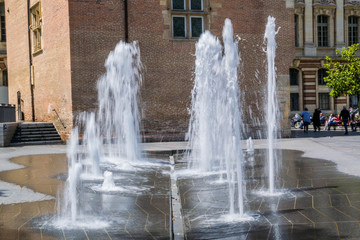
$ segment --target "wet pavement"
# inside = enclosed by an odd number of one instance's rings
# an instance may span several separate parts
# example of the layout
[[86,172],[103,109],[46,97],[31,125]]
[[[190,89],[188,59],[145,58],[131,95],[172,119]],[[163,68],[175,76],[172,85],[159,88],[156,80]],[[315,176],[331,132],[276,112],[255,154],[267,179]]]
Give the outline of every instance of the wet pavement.
[[281,170],[276,180],[277,190],[283,193],[277,196],[272,196],[266,193],[267,179],[264,175],[263,151],[257,151],[254,162],[249,160],[246,164],[246,183],[247,191],[245,203],[245,212],[253,219],[241,221],[225,220],[224,216],[228,215],[228,191],[225,183],[218,185],[219,175],[214,175],[203,177],[181,178],[178,182],[181,196],[185,230],[187,239],[360,239],[360,178],[338,172],[334,163],[329,161],[301,157],[302,152],[285,150],[282,154],[283,158]]
[[[182,221],[186,239],[360,239],[360,179],[360,171],[358,147],[360,136],[348,134],[350,136],[334,136],[282,139],[276,147],[287,150],[283,153],[282,171],[277,180],[277,184],[287,191],[279,196],[263,196],[257,191],[266,185],[266,178],[262,175],[263,163],[258,156],[256,162],[246,162],[247,175],[246,182],[248,191],[246,203],[246,212],[254,219],[246,221],[229,223],[221,219],[221,215],[226,215],[228,202],[226,186],[212,183],[218,177],[214,175],[199,178],[194,176],[190,179],[182,178],[177,182],[180,196],[182,217],[173,219],[176,224]],[[117,193],[102,193],[92,188],[100,185],[100,181],[85,181],[79,190],[81,207],[84,214],[95,227],[70,228],[53,226],[54,221],[62,214],[57,213],[56,200],[58,191],[62,192],[67,175],[66,146],[58,145],[5,148],[0,148],[0,239],[170,239],[175,224],[171,224],[170,181],[168,155],[180,153],[186,148],[186,142],[171,142],[167,143],[151,143],[141,144],[144,150],[154,153],[153,157],[160,160],[160,165],[151,167],[143,166],[134,171],[114,171],[115,184],[130,189],[137,187],[138,191],[128,191]],[[266,148],[266,140],[253,140],[260,157],[262,149]],[[107,223],[105,227],[97,226],[98,221]],[[184,167],[180,161],[175,168]]]
[[[19,157],[12,159],[13,162],[25,166],[24,168],[1,172],[0,180],[16,184],[21,190],[17,191],[13,189],[0,190],[0,196],[9,197],[13,195],[19,200],[24,189],[34,191],[26,195],[31,199],[22,199],[21,203],[17,201],[10,204],[4,202],[0,206],[0,239],[170,239],[170,222],[169,165],[167,161],[160,161],[165,156],[156,156],[156,160],[152,161],[155,165],[138,167],[133,171],[114,170],[113,174],[116,186],[120,186],[128,191],[104,192],[94,190],[96,186],[101,186],[103,180],[93,181],[83,180],[81,186],[78,190],[80,212],[90,224],[80,228],[71,228],[71,226],[57,227],[58,218],[61,214],[57,214],[56,201],[57,193],[63,191],[65,181],[67,177],[67,162],[65,154],[55,154],[51,155],[35,155]],[[97,222],[107,223],[105,228],[96,226]]]

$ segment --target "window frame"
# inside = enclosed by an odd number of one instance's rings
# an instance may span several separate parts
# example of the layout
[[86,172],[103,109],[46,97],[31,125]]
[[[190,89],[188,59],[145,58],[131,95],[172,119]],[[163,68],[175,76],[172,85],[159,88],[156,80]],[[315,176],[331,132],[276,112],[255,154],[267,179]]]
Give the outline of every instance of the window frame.
[[5,13],[5,6],[3,1],[1,4],[0,2],[0,41],[2,42],[6,42],[6,25],[5,20],[6,22]]
[[8,86],[8,76],[7,69],[3,69],[5,70],[2,70],[2,82],[3,82],[2,86]]
[[[327,91],[327,93],[323,93],[322,92],[318,93],[319,108],[322,110],[331,110],[331,104],[330,95]],[[326,101],[328,106],[324,107],[324,96],[326,96]]]
[[186,11],[187,7],[186,3],[187,1],[188,0],[183,0],[184,2],[184,8],[182,9],[175,9],[173,8],[174,4],[173,4],[175,0],[171,0],[171,10],[176,11]]
[[[330,17],[327,15],[318,15],[317,18],[317,34],[318,32],[317,39],[318,47],[330,47],[329,30],[329,23]],[[324,21],[326,18],[326,24]]]
[[[171,40],[195,40],[199,39],[200,35],[199,37],[193,37],[192,31],[193,31],[192,23],[192,19],[195,18],[201,18],[201,24],[202,34],[205,30],[206,25],[205,20],[205,15],[206,17],[207,13],[205,10],[207,5],[206,0],[200,0],[201,2],[201,10],[192,10],[191,8],[192,0],[184,0],[184,9],[173,9],[173,6],[174,0],[172,0],[168,2],[170,2],[171,6],[170,15],[171,13],[171,28],[170,26],[171,31],[170,35]],[[175,36],[174,35],[174,17],[181,17],[185,18],[185,37]]]
[[35,54],[42,51],[43,47],[42,34],[42,18],[41,7],[41,3],[40,1],[36,3],[30,8],[30,26],[29,26],[32,32],[32,50],[33,54]]
[[204,11],[204,0],[200,0],[201,2],[201,9],[200,10],[196,9],[194,9],[196,10],[192,9],[192,0],[189,0],[189,10],[192,11],[198,11],[199,12]]
[[[350,95],[349,98],[349,107],[355,108],[359,108],[359,99],[360,101],[359,95],[355,95],[357,94],[353,95]],[[356,99],[357,105],[354,105],[353,100],[355,97]]]
[[[188,35],[187,32],[187,17],[184,15],[172,15],[172,34],[173,38],[178,39],[186,39]],[[175,37],[174,34],[174,17],[179,17],[184,18],[184,22],[185,36],[183,37],[177,37],[179,36]]]
[[[290,82],[290,86],[298,86],[299,84],[299,70],[295,68],[290,68],[289,72]],[[293,83],[295,82],[291,80],[295,79],[291,77],[295,75],[292,74],[292,72],[295,72],[296,70],[296,84]]]
[[[348,17],[348,44],[349,46],[354,44],[359,43],[359,16],[353,15],[349,16]],[[355,19],[358,21],[355,23],[350,21],[350,19]],[[354,30],[356,27],[356,31],[354,35]],[[356,38],[356,40],[352,39],[355,38]]]
[[294,19],[295,27],[294,25],[295,31],[295,47],[299,47],[299,15],[295,14],[294,15]]
[[328,76],[328,75],[326,71],[327,70],[323,68],[319,68],[321,69],[318,69],[317,74],[318,76],[317,83],[319,86],[323,86],[326,85],[325,80],[324,82],[324,78]]
[[190,27],[189,25],[190,31],[190,38],[195,39],[197,39],[201,36],[197,37],[193,37],[192,28],[192,19],[195,18],[200,18],[201,20],[201,25],[202,29],[201,33],[205,32],[204,31],[204,21],[203,16],[190,16],[190,23],[189,21]]
[[[300,104],[299,97],[300,99],[299,93],[290,93],[290,111],[299,111],[300,109]],[[295,102],[291,100],[295,99],[293,97],[295,94],[296,96],[296,100],[297,98],[296,103],[297,103],[295,106]]]

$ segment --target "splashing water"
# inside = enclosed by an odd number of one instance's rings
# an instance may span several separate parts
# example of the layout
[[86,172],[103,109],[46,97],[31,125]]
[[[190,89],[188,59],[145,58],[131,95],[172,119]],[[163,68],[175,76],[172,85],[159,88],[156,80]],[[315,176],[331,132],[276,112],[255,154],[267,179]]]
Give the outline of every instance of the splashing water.
[[[81,180],[84,175],[91,178],[102,178],[102,173],[99,164],[107,159],[111,159],[111,162],[120,165],[124,162],[133,162],[141,160],[140,150],[138,141],[140,133],[139,128],[140,115],[138,108],[138,104],[139,90],[142,83],[142,65],[140,59],[140,51],[136,42],[130,43],[119,42],[114,50],[109,55],[105,63],[106,72],[98,81],[98,104],[99,108],[97,114],[93,113],[84,113],[80,115],[80,122],[83,126],[84,131],[82,135],[83,146],[78,145],[79,131],[77,127],[74,128],[71,138],[68,144],[67,153],[69,163],[68,166],[69,170],[62,201],[58,202],[59,211],[61,215],[57,225],[62,226],[80,226],[84,227],[84,216],[79,208],[79,202],[78,189],[81,188]],[[108,173],[105,177],[105,184],[111,184],[110,177]],[[94,226],[93,222],[89,222],[89,226]],[[103,226],[107,223],[101,224],[99,221],[99,226]]]
[[243,202],[243,194],[244,190],[242,173],[243,154],[241,146],[241,117],[239,104],[240,94],[238,83],[238,68],[240,61],[240,57],[238,51],[238,43],[234,41],[233,30],[232,25],[230,20],[226,18],[223,33],[224,50],[219,40],[208,31],[202,34],[196,45],[196,54],[194,86],[192,92],[192,107],[190,111],[190,118],[189,129],[187,135],[187,140],[189,140],[189,148],[193,150],[187,153],[187,158],[190,162],[189,167],[199,172],[210,172],[214,171],[221,172],[226,169],[226,175],[229,191],[229,214],[235,214],[237,204],[238,209],[237,213],[243,215],[244,211]]
[[104,174],[104,181],[101,188],[104,191],[109,191],[115,188],[115,184],[113,178],[113,173],[108,171],[105,171]]
[[266,40],[267,46],[266,54],[267,56],[267,70],[268,78],[267,99],[266,114],[267,130],[268,152],[268,164],[269,192],[274,194],[275,188],[275,175],[277,171],[277,159],[276,152],[274,147],[277,140],[279,120],[279,112],[276,91],[276,70],[275,66],[276,46],[277,48],[275,37],[277,33],[275,29],[275,18],[270,16],[269,15],[268,20],[266,27],[264,38],[264,43]]
[[254,152],[254,145],[253,141],[251,137],[249,137],[249,139],[247,141],[247,151],[250,152]]

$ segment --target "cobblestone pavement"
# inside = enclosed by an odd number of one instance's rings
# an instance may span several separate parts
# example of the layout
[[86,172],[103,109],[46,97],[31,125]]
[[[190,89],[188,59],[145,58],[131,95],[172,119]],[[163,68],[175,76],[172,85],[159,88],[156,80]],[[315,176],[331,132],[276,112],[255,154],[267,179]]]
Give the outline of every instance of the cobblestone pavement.
[[329,161],[301,157],[302,152],[288,150],[284,150],[281,172],[278,176],[276,183],[282,194],[277,196],[270,196],[262,192],[267,185],[267,180],[264,176],[264,153],[260,150],[255,156],[255,162],[248,161],[246,165],[246,179],[247,191],[245,205],[245,211],[253,220],[245,220],[240,222],[225,220],[224,216],[228,215],[228,192],[226,183],[220,184],[215,183],[219,180],[219,175],[201,177],[181,178],[178,183],[181,196],[186,236],[189,239],[360,239],[360,178],[338,172],[334,163]]

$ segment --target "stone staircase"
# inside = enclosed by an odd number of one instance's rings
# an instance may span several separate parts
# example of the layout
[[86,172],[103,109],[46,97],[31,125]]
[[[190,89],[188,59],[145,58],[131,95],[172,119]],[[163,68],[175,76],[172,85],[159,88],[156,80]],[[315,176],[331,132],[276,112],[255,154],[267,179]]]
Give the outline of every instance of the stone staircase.
[[57,144],[61,144],[62,140],[53,124],[54,123],[22,123],[18,125],[18,126],[14,136],[13,137],[10,146],[26,145],[34,145]]

